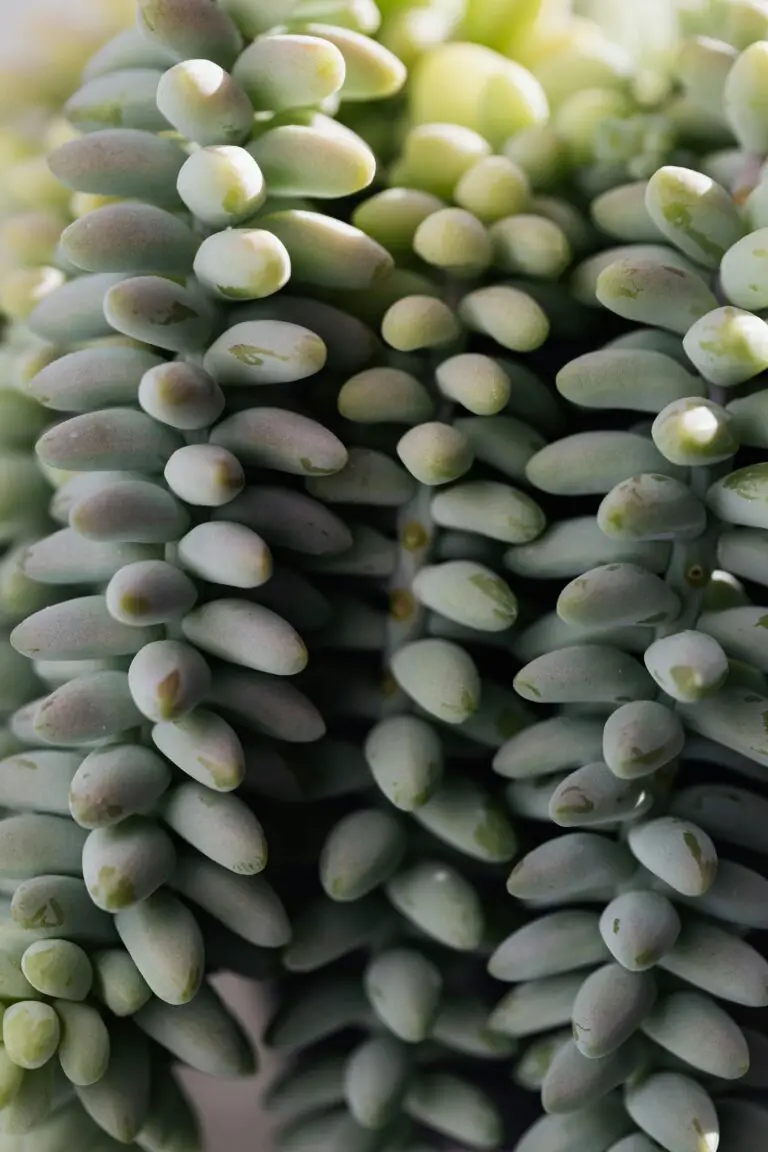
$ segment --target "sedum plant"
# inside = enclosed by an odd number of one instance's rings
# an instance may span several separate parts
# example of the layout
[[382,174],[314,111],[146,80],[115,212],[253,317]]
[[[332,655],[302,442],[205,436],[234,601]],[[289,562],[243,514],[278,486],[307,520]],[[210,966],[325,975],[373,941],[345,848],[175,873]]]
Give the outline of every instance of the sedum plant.
[[9,135],[0,301],[7,318],[0,397],[0,703],[3,719],[0,777],[0,1152],[101,1151],[132,1143],[150,1152],[192,1152],[201,1146],[193,1109],[172,1078],[177,1063],[223,1077],[252,1073],[256,1054],[208,978],[222,967],[272,983],[275,1008],[263,1039],[285,1062],[268,1098],[284,1152],[417,1152],[445,1148],[559,1152],[750,1152],[766,1143],[768,1054],[760,1010],[768,1005],[763,767],[766,763],[766,431],[765,104],[768,8],[757,0],[686,4],[645,54],[626,42],[618,6],[486,2],[374,5],[363,0],[138,0],[135,26],[101,47],[33,153]]

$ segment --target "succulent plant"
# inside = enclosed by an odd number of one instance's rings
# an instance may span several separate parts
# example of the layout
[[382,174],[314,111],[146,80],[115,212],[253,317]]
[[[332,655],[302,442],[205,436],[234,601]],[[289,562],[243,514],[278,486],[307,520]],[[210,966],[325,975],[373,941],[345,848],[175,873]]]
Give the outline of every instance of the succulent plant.
[[658,5],[658,23],[639,33],[636,6],[555,0],[417,4],[352,0],[137,0],[136,22],[93,54],[77,88],[28,145],[13,127],[1,138],[0,305],[7,318],[0,385],[0,889],[0,1152],[102,1151],[132,1142],[148,1152],[193,1152],[201,1147],[194,1110],[171,1075],[174,1063],[223,1077],[252,1073],[257,1057],[209,977],[222,968],[271,983],[275,1008],[263,1039],[285,1062],[268,1096],[284,1152],[396,1152],[513,1147],[518,1152],[750,1152],[766,1143],[768,1078],[765,842],[766,796],[768,482],[766,208],[768,5],[757,0]]

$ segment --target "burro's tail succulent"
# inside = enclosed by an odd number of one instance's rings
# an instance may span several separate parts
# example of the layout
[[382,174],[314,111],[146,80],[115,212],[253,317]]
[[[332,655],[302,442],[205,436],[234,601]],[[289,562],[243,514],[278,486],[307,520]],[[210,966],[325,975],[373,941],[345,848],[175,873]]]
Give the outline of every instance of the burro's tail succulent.
[[252,1074],[257,1055],[209,979],[222,968],[270,982],[274,1009],[263,1039],[284,1061],[267,1097],[283,1152],[423,1152],[447,1148],[566,1152],[757,1152],[768,1145],[768,1045],[760,1009],[768,1007],[766,832],[768,825],[768,472],[768,272],[768,5],[752,0],[686,5],[680,43],[665,40],[648,60],[597,24],[601,4],[475,0],[418,5],[352,0],[138,0],[135,27],[104,44],[35,148],[12,130],[1,136],[0,304],[8,321],[0,365],[0,936],[0,1152],[199,1151],[198,1120],[172,1075],[176,1063],[222,1078]]

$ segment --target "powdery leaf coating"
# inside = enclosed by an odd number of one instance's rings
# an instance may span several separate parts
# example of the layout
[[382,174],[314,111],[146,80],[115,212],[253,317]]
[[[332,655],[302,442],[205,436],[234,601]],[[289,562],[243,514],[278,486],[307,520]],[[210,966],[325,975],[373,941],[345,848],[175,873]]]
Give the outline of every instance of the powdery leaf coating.
[[434,728],[424,720],[415,716],[397,716],[382,720],[369,731],[364,748],[367,763],[378,787],[395,807],[405,811],[413,811],[425,803],[438,787],[443,773],[443,745]]
[[502,218],[492,224],[489,233],[493,249],[494,265],[504,271],[546,280],[557,280],[572,261],[572,250],[567,236],[559,225],[546,217],[526,214]]
[[733,432],[739,440],[741,444],[756,448],[768,447],[768,435],[766,419],[768,415],[768,406],[765,388],[748,396],[740,396],[724,407],[733,421]]
[[659,1146],[643,1134],[638,1133],[629,1136],[615,1144],[611,1146],[609,1152],[658,1152]]
[[444,207],[443,201],[430,193],[414,188],[394,188],[385,189],[366,199],[352,211],[351,219],[353,224],[394,254],[410,252],[416,231],[422,222],[432,213]]
[[186,445],[174,451],[165,464],[164,477],[168,486],[178,498],[193,506],[219,507],[228,503],[243,490],[246,481],[244,469],[238,459],[226,448],[211,443]]
[[473,952],[479,947],[484,931],[484,916],[478,893],[461,874],[449,866],[441,863],[422,861],[415,864],[389,881],[386,887],[388,897],[398,911],[429,936],[448,947],[460,952]]
[[651,217],[646,206],[645,199],[648,180],[639,180],[631,183],[621,184],[609,189],[596,197],[590,205],[590,213],[594,222],[602,231],[615,238],[627,242],[658,242],[662,235]]
[[115,326],[104,310],[105,302],[110,290],[127,280],[123,273],[103,273],[76,277],[50,292],[39,302],[32,313],[26,317],[26,324],[35,335],[60,346],[65,346],[114,335]]
[[83,876],[94,903],[105,911],[116,912],[133,905],[149,896],[168,880],[176,864],[176,854],[172,841],[159,826],[142,817],[132,817],[116,825],[96,829],[90,832],[83,848]]
[[399,369],[384,367],[373,367],[365,370],[351,377],[342,385],[337,398],[337,406],[340,414],[347,420],[368,424],[397,422],[415,424],[427,419],[433,414],[433,402],[423,385],[416,377]]
[[191,58],[174,65],[161,76],[157,85],[157,106],[163,117],[184,137],[200,145],[238,145],[246,138],[253,125],[253,109],[244,91],[219,64],[204,58]]
[[[322,200],[356,194],[371,185],[376,171],[376,156],[359,135],[317,112],[309,123],[279,124],[262,131],[247,147],[263,173],[269,190],[281,197],[311,197]],[[353,287],[358,285],[344,283],[348,279],[375,282],[393,267],[391,258],[385,249],[358,229],[328,216],[297,207],[277,211],[260,220],[263,225],[275,230],[288,248],[297,277],[307,282],[328,283]],[[338,260],[339,253],[351,249],[357,252],[359,266],[355,273],[349,268],[346,275]],[[312,253],[312,239],[322,244],[323,251]],[[330,266],[323,270],[323,255]]]
[[226,1077],[242,1077],[254,1074],[256,1059],[251,1042],[210,984],[203,984],[194,999],[183,1004],[169,1004],[156,997],[139,1011],[134,1018],[140,1029],[184,1064],[210,1075]]
[[731,1080],[740,1079],[749,1069],[749,1049],[745,1036],[729,1015],[710,998],[697,993],[681,992],[661,999],[641,1026],[644,1033],[655,1042],[693,1067],[711,1075]]
[[499,775],[513,779],[536,778],[574,769],[600,758],[602,726],[598,719],[561,714],[526,727],[504,743],[494,757],[493,768]]
[[23,973],[33,986],[44,996],[74,1001],[84,1001],[90,992],[93,978],[92,967],[86,952],[74,943],[63,939],[51,939],[31,944],[25,951],[21,961]]
[[269,231],[258,229],[230,229],[207,237],[198,248],[194,260],[194,271],[198,281],[214,296],[226,300],[253,300],[271,296],[286,285],[291,276],[291,261],[287,250],[280,240]]
[[480,702],[481,686],[479,674],[471,657],[457,645],[443,640],[424,639],[412,642],[401,647],[392,657],[391,670],[399,686],[417,703],[428,712],[448,724],[461,725],[477,710]]
[[729,672],[728,660],[720,644],[714,639],[702,631],[687,630],[658,639],[646,650],[644,658],[645,664],[657,684],[669,695],[682,702],[695,702],[715,694],[725,681]]
[[759,873],[729,860],[719,860],[718,874],[712,886],[703,897],[696,898],[702,911],[718,920],[751,928],[762,929],[768,920],[765,901],[768,894],[768,881]]
[[[716,386],[730,388],[743,383],[764,371],[768,363],[768,325],[760,317],[742,309],[725,306],[708,313],[690,327],[684,338],[683,343],[686,353],[703,377]],[[768,229],[763,229],[763,244],[768,236]],[[749,307],[761,307],[757,302],[752,301]],[[730,258],[730,252],[724,262],[724,267]],[[752,271],[753,278],[757,273]]]
[[389,879],[400,864],[405,848],[404,832],[399,823],[387,812],[374,809],[361,809],[346,816],[333,827],[325,841],[319,859],[320,878],[324,891],[332,900],[344,902],[358,900]]
[[604,941],[621,966],[631,972],[641,972],[653,967],[676,943],[680,930],[680,919],[674,907],[664,895],[650,890],[625,893],[609,903],[600,918],[600,931]]
[[62,1069],[69,1081],[79,1087],[84,1087],[97,1082],[105,1075],[109,1064],[111,1045],[110,1034],[100,1012],[90,1004],[75,1003],[59,999],[54,1005],[62,1025],[62,1034],[58,1054]]
[[[236,306],[231,317],[238,322],[257,319],[273,319],[305,326],[322,339],[328,351],[328,368],[343,375],[358,372],[379,355],[381,346],[371,327],[361,319],[339,306],[332,305],[306,295],[298,296],[278,295],[267,300]],[[278,214],[284,224],[285,214]],[[261,227],[265,218],[258,220]],[[350,263],[350,253],[346,260]]]
[[254,531],[244,525],[233,522],[222,521],[218,522],[207,522],[197,525],[178,542],[178,559],[187,570],[202,579],[215,583],[234,587],[251,588],[262,586],[268,581],[272,573],[272,558],[268,546]]
[[632,827],[629,831],[628,838],[629,847],[640,863],[674,889],[687,896],[699,896],[706,892],[714,881],[717,869],[717,854],[713,843],[708,835],[695,825],[672,817],[664,817]]
[[185,160],[184,153],[176,141],[167,139],[150,132],[127,127],[115,127],[68,139],[48,156],[48,164],[58,181],[75,191],[97,195],[116,196],[129,199],[134,197],[163,205],[176,204],[175,184]]
[[475,458],[470,443],[462,433],[450,424],[438,422],[417,425],[406,433],[397,444],[397,453],[412,475],[422,484],[436,486],[457,480],[469,470]]
[[443,395],[461,404],[469,411],[486,417],[501,411],[505,406],[511,394],[510,379],[499,362],[487,356],[474,353],[463,353],[443,360],[435,372],[436,383]]
[[711,402],[696,398],[675,402],[663,410],[656,419],[652,427],[653,439],[660,452],[669,460],[678,465],[695,467],[705,465],[713,465],[730,459],[738,450],[739,444],[733,428],[733,419],[725,409]]
[[55,1011],[51,1005],[33,1001],[20,1001],[6,1009],[3,1018],[3,1044],[12,1061],[20,1067],[29,1070],[39,1069],[49,1061],[56,1051],[61,1037],[61,1026]]
[[280,676],[297,674],[307,665],[307,653],[305,645],[291,625],[263,606],[236,599],[223,599],[209,602],[195,609],[183,619],[181,627],[185,636],[203,650],[233,663]]
[[[620,262],[660,264],[692,273],[696,270],[695,264],[672,247],[660,243],[629,244],[608,248],[583,260],[575,269],[571,281],[571,290],[578,301],[590,307],[599,307],[601,302],[597,296],[597,286],[600,275],[607,269]],[[650,347],[669,355],[669,348],[660,346],[659,337],[655,336]],[[669,338],[669,332],[663,332],[661,336]],[[592,247],[594,240],[584,247]]]
[[703,395],[703,384],[675,359],[661,351],[651,348],[608,347],[587,353],[570,361],[557,373],[556,382],[558,391],[573,403],[589,408],[616,408],[656,413],[673,401],[693,396],[698,392]]
[[632,779],[649,775],[670,762],[683,750],[685,739],[683,727],[679,716],[663,704],[651,700],[628,703],[616,709],[606,721],[603,733],[603,758],[613,773],[622,779]]
[[[572,1038],[571,1029],[564,1028],[537,1037],[527,1045],[522,1055],[515,1063],[513,1074],[514,1082],[527,1091],[540,1092],[547,1072],[559,1050],[570,1042]],[[554,1115],[546,1118],[553,1121],[558,1118]]]
[[190,911],[168,892],[162,891],[155,894],[125,910],[118,912],[115,918],[116,928],[124,945],[152,990],[159,999],[168,1004],[181,1005],[193,1000],[200,989],[204,967],[204,948],[202,934]]
[[604,533],[613,539],[646,541],[659,540],[691,540],[701,535],[706,525],[706,510],[704,505],[687,485],[672,477],[654,473],[641,473],[621,482],[606,495],[598,510],[597,517],[599,526]]
[[213,314],[189,289],[164,278],[153,276],[140,276],[126,279],[122,275],[119,283],[104,284],[103,313],[110,328],[137,340],[174,352],[188,352],[202,349],[210,337],[213,326]]
[[345,75],[340,94],[342,101],[366,102],[390,97],[399,92],[406,80],[406,69],[400,60],[389,50],[372,39],[353,30],[330,23],[310,23],[303,26],[304,31],[334,45],[342,55],[345,65]]
[[381,332],[384,341],[398,352],[409,352],[452,344],[461,334],[461,326],[453,310],[440,299],[424,295],[410,295],[402,298],[391,305],[382,319]]
[[573,1040],[568,1041],[557,1050],[547,1071],[541,1086],[542,1104],[549,1114],[568,1114],[580,1108],[597,1102],[612,1090],[633,1077],[642,1065],[642,1048],[636,1039],[631,1039],[607,1055],[599,1058],[591,1058],[584,1055]]
[[131,347],[108,346],[91,348],[61,356],[35,374],[27,385],[27,392],[40,403],[55,410],[69,412],[86,412],[115,405],[135,404],[141,378],[148,372],[164,363],[160,358],[147,350]]
[[511,1037],[525,1037],[570,1024],[574,1001],[583,981],[583,973],[554,976],[522,983],[503,996],[488,1019],[488,1028],[494,1032]]
[[94,953],[92,958],[94,967],[94,991],[99,1000],[103,1002],[115,1016],[120,1018],[133,1015],[150,999],[153,993],[144,980],[130,956],[125,950],[119,947],[115,947]]
[[638,565],[614,564],[591,569],[565,587],[558,598],[557,613],[565,622],[580,625],[601,624],[607,628],[619,625],[642,624],[656,625],[674,620],[682,607],[679,598],[666,582]]
[[573,1032],[576,1048],[583,1056],[592,1059],[601,1059],[618,1050],[637,1030],[656,1001],[656,983],[651,975],[628,971],[618,964],[608,964],[597,969],[584,980],[573,1002]]
[[674,1073],[660,1073],[651,1076],[628,1089],[625,1098],[626,1109],[637,1125],[668,1149],[672,1147],[682,1152],[710,1152],[717,1149],[719,1138],[719,1124],[714,1104],[706,1091],[690,1078]]
[[[544,445],[544,439],[534,428],[512,416],[491,414],[459,417],[453,421],[454,427],[467,438],[477,460],[497,470],[504,476],[516,482],[525,481],[525,472],[528,461]],[[472,403],[476,408],[480,408],[481,395],[479,390],[470,400],[465,396],[466,406]],[[494,385],[494,396],[498,396]],[[493,409],[497,405],[494,398]]]
[[680,470],[669,465],[662,454],[647,437],[630,432],[602,430],[576,433],[541,447],[526,463],[525,477],[535,488],[552,494],[571,496],[608,493],[614,486],[639,473],[651,472],[679,476]]
[[725,252],[738,242],[744,234],[744,224],[736,204],[726,190],[710,177],[688,168],[665,166],[656,171],[648,183],[645,202],[650,216],[658,228],[672,243],[698,263],[710,268],[718,268]]
[[139,724],[141,715],[136,708],[130,693],[127,675],[120,671],[100,670],[79,675],[56,688],[50,695],[35,703],[30,719],[36,736],[44,742],[60,746],[76,746],[89,741],[113,737]]
[[763,529],[768,527],[768,465],[758,463],[736,470],[713,484],[707,493],[707,505],[721,519],[732,524]]
[[657,574],[666,571],[671,546],[665,542],[612,540],[604,534],[593,516],[581,516],[555,522],[535,541],[509,549],[504,556],[505,566],[519,575],[542,579],[567,579],[578,576],[588,568],[598,563],[636,563]]
[[182,57],[188,57],[205,53],[211,60],[215,60],[226,67],[232,63],[241,47],[242,41],[235,24],[225,11],[217,8],[211,11],[211,5],[204,0],[138,0],[138,27],[145,37],[152,43]]
[[0,760],[0,802],[5,808],[21,811],[27,810],[65,815],[68,810],[68,798],[70,782],[77,771],[80,757],[78,753],[51,749],[25,749],[20,752]]
[[480,787],[467,780],[453,779],[443,784],[425,804],[419,806],[414,813],[417,822],[438,838],[471,858],[493,863],[507,862],[516,854],[518,846],[516,833],[505,811]]
[[554,898],[560,900],[578,892],[609,887],[626,881],[635,869],[632,860],[625,847],[597,834],[577,832],[555,837],[527,853],[512,870],[507,881],[507,892],[520,899]]
[[200,367],[192,363],[181,361],[160,363],[151,368],[142,376],[138,390],[138,400],[143,410],[154,419],[183,431],[192,431],[209,427],[221,414],[225,405],[224,395],[215,380]]
[[764,623],[766,614],[760,607],[744,606],[702,613],[697,623],[697,629],[711,637],[720,644],[730,658],[740,660],[759,668],[764,668],[768,651],[768,637]]
[[290,940],[292,931],[286,911],[276,893],[261,875],[240,875],[199,854],[195,853],[182,858],[173,879],[173,887],[181,895],[207,912],[237,936],[258,948],[281,948]]
[[111,744],[105,748],[92,750],[81,762],[72,779],[69,791],[69,805],[72,816],[81,827],[89,829],[109,825],[153,807],[171,783],[171,773],[168,764],[149,749],[136,744]]
[[242,221],[255,214],[265,200],[267,192],[263,175],[255,160],[245,148],[229,145],[202,147],[187,157],[177,174],[176,185],[180,197],[192,214],[211,227],[224,228]]
[[518,672],[514,680],[515,690],[525,699],[540,703],[622,703],[651,698],[654,693],[653,681],[634,658],[611,646],[598,644],[576,644],[571,647],[555,650],[533,660]]
[[516,488],[493,481],[478,480],[457,484],[433,497],[431,504],[432,517],[441,527],[463,530],[511,544],[525,544],[537,538],[546,528],[545,514],[538,504],[525,493]]
[[262,673],[225,666],[219,669],[212,687],[211,698],[213,703],[223,708],[248,730],[273,736],[290,743],[312,743],[322,738],[326,731],[326,726],[321,714],[314,703],[287,680]]
[[277,34],[253,41],[238,58],[232,72],[234,79],[240,83],[257,112],[279,112],[287,109],[308,107],[321,103],[338,92],[344,83],[346,72],[345,58],[335,45],[317,36]]
[[146,635],[149,626],[169,623],[186,615],[196,603],[197,592],[191,580],[173,565],[163,560],[147,560],[126,564],[113,575],[105,591],[106,608],[115,621],[136,630],[137,637],[143,639],[134,652],[155,636]]
[[195,780],[217,791],[228,792],[239,786],[245,772],[243,748],[233,729],[215,713],[200,708],[179,720],[154,725],[152,739],[159,751]]
[[427,216],[417,229],[413,239],[413,252],[428,264],[458,278],[474,278],[488,268],[491,262],[492,252],[490,236],[475,215],[461,208],[441,208]]
[[136,470],[149,473],[161,471],[169,454],[179,447],[181,441],[177,433],[157,423],[143,413],[127,408],[109,408],[75,416],[58,424],[38,440],[35,450],[42,461],[53,468],[76,471]]
[[600,272],[597,283],[597,299],[607,308],[626,319],[657,326],[684,335],[693,322],[717,307],[717,300],[700,275],[671,265],[623,258]]
[[10,879],[24,880],[47,874],[80,876],[80,858],[87,835],[70,821],[53,815],[30,814],[5,816],[0,822],[0,865],[4,874]]
[[189,712],[205,699],[211,684],[211,671],[205,660],[195,648],[175,640],[160,640],[144,646],[133,659],[128,670],[129,684],[135,703],[144,716],[155,722],[173,720]]
[[754,683],[747,688],[737,686],[721,688],[716,695],[678,704],[678,710],[688,729],[733,751],[758,764],[768,764],[768,740],[766,736],[766,713],[768,709],[768,698],[757,692]]
[[533,297],[517,288],[507,285],[495,285],[474,290],[464,297],[459,307],[459,317],[472,330],[489,336],[504,348],[520,353],[535,351],[545,343],[550,331],[550,322],[545,312]]
[[287,383],[301,380],[318,372],[325,364],[327,353],[324,342],[307,329],[287,322],[266,320],[239,323],[229,329],[208,348],[204,360],[205,369],[222,385],[261,385]]
[[618,779],[603,762],[597,762],[585,765],[571,773],[558,783],[550,797],[549,813],[553,821],[560,827],[583,827],[615,821],[634,820],[645,814],[652,807],[654,800],[652,792],[641,783]]
[[763,956],[752,946],[733,933],[706,921],[690,918],[686,923],[673,949],[659,960],[659,966],[684,981],[722,1000],[751,1007],[762,1007],[768,1004],[768,964]]
[[[417,487],[414,479],[387,454],[374,449],[351,447],[347,453],[339,442],[346,459],[338,468],[327,468],[328,475],[322,475],[322,469],[307,468],[308,478],[305,482],[305,487],[310,494],[332,504],[354,504],[372,506],[397,507],[404,505],[414,496]],[[341,459],[341,452],[337,452],[334,463]]]
[[437,565],[427,565],[421,568],[412,583],[412,591],[421,604],[451,620],[475,629],[492,632],[505,631],[516,622],[518,611],[517,599],[504,580],[489,568],[471,561],[454,560]]
[[177,216],[158,207],[139,203],[118,203],[104,206],[87,213],[66,228],[62,234],[60,243],[63,254],[77,267],[90,272],[164,273],[171,275],[185,275],[190,273],[198,242],[194,234]]
[[176,834],[215,862],[240,875],[255,875],[265,868],[267,857],[267,848],[263,830],[251,811],[241,800],[230,794],[216,793],[197,783],[187,782],[170,791],[164,799],[161,810],[164,821]]

